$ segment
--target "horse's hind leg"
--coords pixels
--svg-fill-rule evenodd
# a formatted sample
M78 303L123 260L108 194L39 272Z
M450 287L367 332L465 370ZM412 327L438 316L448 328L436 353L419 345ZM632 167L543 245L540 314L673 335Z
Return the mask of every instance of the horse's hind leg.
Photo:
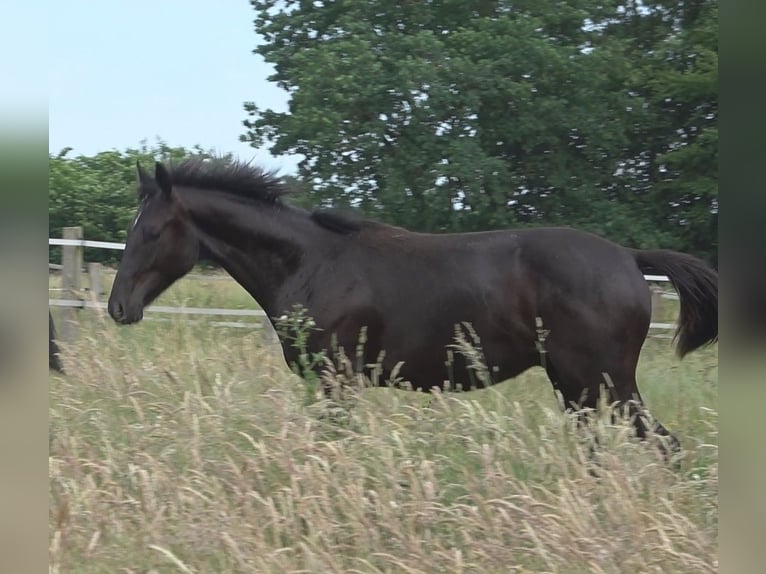
M597 402L592 396L589 400L587 390L581 385L576 384L570 374L562 378L556 364L549 356L541 357L543 365L552 384L556 398L562 411L566 413L576 413L577 427L584 428L588 423L590 409L595 409ZM592 461L595 456L599 441L597 436L593 436L589 449L589 456Z
M598 368L600 354L595 352L591 354L570 353L563 349L557 349L557 345L551 345L551 349L547 354L544 366L556 392L562 396L564 410L569 410L596 409L603 388L607 393L606 400L630 416L639 438L645 439L650 429L653 433L662 437L659 447L665 457L680 452L680 443L658 420L651 424L646 417L642 400L637 388L635 374L636 360L626 360L621 364L602 366L603 370ZM588 419L584 413L579 419L580 425Z
M592 401L587 401L587 393L578 385L573 385L571 377L568 375L563 379L554 362L547 356L543 364L549 379L553 387L556 398L563 412L568 412L579 411L585 407L590 407ZM586 421L585 417L577 417L582 424ZM591 407L596 407L594 402Z
M661 437L658 443L659 449L666 461L670 461L671 458L680 454L681 448L680 441L673 435L657 420L653 416L648 416L642 400L634 382L633 385L632 398L618 401L617 408L630 417L636 430L636 434L640 439L645 440L650 430L656 436Z

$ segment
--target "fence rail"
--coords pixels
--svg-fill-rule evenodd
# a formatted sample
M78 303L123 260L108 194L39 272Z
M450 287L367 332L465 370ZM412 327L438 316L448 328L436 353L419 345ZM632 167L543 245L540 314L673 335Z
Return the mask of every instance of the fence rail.
M266 317L266 313L261 310L218 308L182 307L175 307L155 305L150 305L145 308L144 312L157 313L197 315L234 316ZM74 299L49 299L49 305L54 306L72 308L87 308L106 309L107 303L99 301L94 301Z
M49 238L49 245L84 247L88 247L108 249L123 250L125 249L125 244L123 243L96 241L81 239L67 239ZM644 275L644 277L647 281L658 282L669 282L669 278L664 275Z
M162 306L148 306L143 312L151 314L176 314L220 316L242 316L265 317L265 312L258 310L247 310L204 308L178 308ZM108 304L98 301L55 299L49 299L49 306L79 309L105 309ZM218 327L262 329L265 325L260 321L206 321L190 319L187 322L199 324L203 322L207 325ZM145 321L170 321L170 318L149 316L144 318Z
M81 292L79 275L84 269L82 258L82 247L102 249L125 250L125 243L88 240L82 238L82 229L78 227L64 228L64 238L49 238L49 246L63 246L62 265L49 264L49 269L61 271L63 280L61 289L54 290L75 293ZM150 305L144 311L150 314L166 314L255 317L262 319L268 319L265 312L261 310L221 308L177 307ZM71 313L75 309L106 309L107 303L99 301L101 280L100 276L101 268L99 264L90 264L94 268L87 268L91 275L90 299L57 299L49 298L49 306L61 307ZM266 321L234 322L214 321L210 325L245 328L259 328L271 325ZM669 282L669 278L664 275L645 274L644 278L649 282ZM673 323L651 322L650 329L670 330L676 327ZM187 274L187 277L207 280L218 279L231 279L226 277ZM669 299L679 299L676 293L656 291L657 296ZM156 317L148 317L153 320L169 320ZM93 289L93 282L98 284L99 288Z
M123 250L126 248L124 243L109 242L78 239L69 239L49 238L49 245L80 247L89 247L106 249Z

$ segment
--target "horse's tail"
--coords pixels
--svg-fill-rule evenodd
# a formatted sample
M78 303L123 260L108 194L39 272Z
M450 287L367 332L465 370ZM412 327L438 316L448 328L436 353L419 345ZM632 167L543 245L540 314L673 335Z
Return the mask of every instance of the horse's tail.
M677 329L674 338L677 342L676 352L679 357L683 357L689 352L718 341L718 273L701 260L690 255L670 250L631 250L638 266L643 273L653 273L666 275L679 295L680 313Z

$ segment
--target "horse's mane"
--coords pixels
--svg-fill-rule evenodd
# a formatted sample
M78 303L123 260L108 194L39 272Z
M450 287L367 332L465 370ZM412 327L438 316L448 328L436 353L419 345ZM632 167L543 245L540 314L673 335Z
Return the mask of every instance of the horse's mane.
M346 235L350 235L365 229L398 229L387 224L371 219L365 217L359 214L338 208L317 208L312 211L310 216L313 221L322 227L339 234Z
M337 209L325 208L317 208L312 211L310 216L313 221L319 225L329 230L340 234L347 235L360 231L366 221L362 218Z
M282 182L275 172L265 170L249 163L225 158L209 158L205 156L189 158L169 167L173 184L200 189L213 189L226 192L243 198L270 203L281 203L281 197L293 191Z
M215 158L201 156L183 160L177 164L169 166L170 175L174 185L196 188L222 191L241 198L272 204L283 205L282 197L295 191L284 183L276 174L249 163L221 157ZM333 208L317 208L310 213L310 217L316 224L333 232L344 235L350 235L370 227L390 227L384 224L347 211Z

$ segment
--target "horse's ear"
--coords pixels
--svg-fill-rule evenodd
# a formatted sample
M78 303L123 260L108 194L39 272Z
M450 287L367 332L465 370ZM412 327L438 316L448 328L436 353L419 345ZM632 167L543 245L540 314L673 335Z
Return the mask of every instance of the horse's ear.
M162 194L165 198L169 198L172 190L172 181L169 173L165 166L160 162L155 162L155 179L159 187Z
M150 176L146 172L141 165L140 160L136 160L136 169L137 179L139 184L144 185L150 182L151 180Z
M140 160L136 160L136 174L138 185L138 192L139 198L143 198L154 186L154 183L149 174L145 171L141 165Z

